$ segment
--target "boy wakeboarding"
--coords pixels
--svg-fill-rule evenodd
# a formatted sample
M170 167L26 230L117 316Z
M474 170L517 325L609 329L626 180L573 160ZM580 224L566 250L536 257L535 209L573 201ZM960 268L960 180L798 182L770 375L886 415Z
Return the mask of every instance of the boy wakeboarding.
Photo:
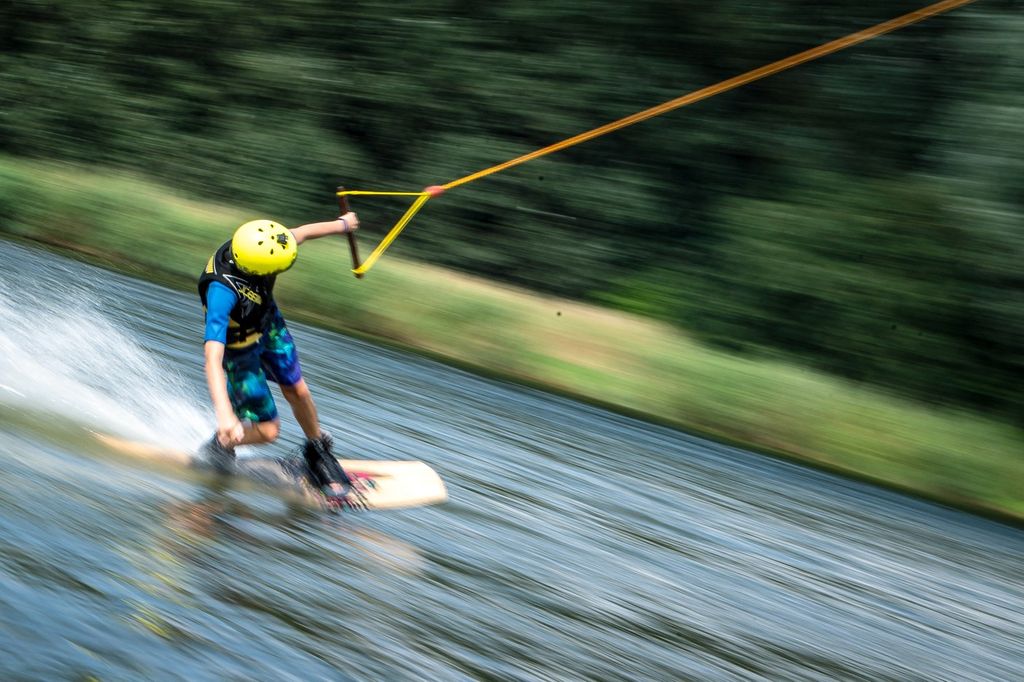
M349 211L336 220L306 224L290 230L271 220L254 220L241 225L230 239L213 254L199 279L198 288L205 312L204 354L207 383L217 422L217 431L201 452L215 469L229 474L235 467L235 445L270 443L277 439L280 425L277 408L267 381L277 382L306 438L302 451L309 480L328 500L343 501L352 490L351 482L333 455L331 437L321 429L314 400L302 375L295 345L272 295L276 277L295 263L299 245L307 240L353 232L359 227L357 215Z

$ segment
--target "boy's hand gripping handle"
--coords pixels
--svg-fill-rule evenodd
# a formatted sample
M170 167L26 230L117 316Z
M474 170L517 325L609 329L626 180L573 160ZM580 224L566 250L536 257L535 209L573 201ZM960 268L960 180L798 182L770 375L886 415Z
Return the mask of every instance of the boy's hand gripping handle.
M358 252L358 248L356 238L354 232L347 232L346 235L349 244L353 266L353 270L357 270L361 264ZM347 197L342 194L337 196L341 216L351 211L350 209ZM355 278L362 278L363 273L355 272ZM339 186L337 189L338 193L344 191L344 187Z

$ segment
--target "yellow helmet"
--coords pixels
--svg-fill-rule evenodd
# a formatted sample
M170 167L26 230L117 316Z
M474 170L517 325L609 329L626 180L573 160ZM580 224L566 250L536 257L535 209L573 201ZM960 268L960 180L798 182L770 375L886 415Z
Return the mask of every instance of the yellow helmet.
M235 264L246 273L257 275L270 275L283 272L292 266L297 256L297 243L291 231L278 223L268 220L254 220L241 225L234 233L231 244L231 251Z

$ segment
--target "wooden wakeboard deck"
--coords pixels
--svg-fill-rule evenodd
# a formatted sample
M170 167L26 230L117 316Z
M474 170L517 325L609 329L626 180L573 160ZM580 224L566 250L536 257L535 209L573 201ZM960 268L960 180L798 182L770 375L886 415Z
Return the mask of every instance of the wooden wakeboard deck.
M396 509L443 503L448 497L446 487L440 476L428 465L420 461L362 460L342 460L338 461L354 481L368 509ZM134 441L103 433L93 432L94 436L103 446L120 455L145 460L171 462L186 467L197 461L194 455L185 451L147 443ZM255 458L239 457L239 476L279 489L288 487L294 492L308 494L310 488L302 482L286 475L282 469L280 476L251 476L246 473L250 463L260 463L263 469L277 466L273 458Z

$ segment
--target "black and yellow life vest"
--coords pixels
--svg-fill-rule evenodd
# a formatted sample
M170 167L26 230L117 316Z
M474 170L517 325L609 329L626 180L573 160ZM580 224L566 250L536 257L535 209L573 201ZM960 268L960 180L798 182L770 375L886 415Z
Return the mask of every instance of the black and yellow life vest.
M239 348L247 346L258 341L270 322L275 308L275 303L272 296L276 275L262 276L246 274L236 266L232 258L230 240L218 249L208 262L198 281L199 294L206 311L207 291L210 283L217 281L231 288L239 298L230 314L226 345L230 348Z

